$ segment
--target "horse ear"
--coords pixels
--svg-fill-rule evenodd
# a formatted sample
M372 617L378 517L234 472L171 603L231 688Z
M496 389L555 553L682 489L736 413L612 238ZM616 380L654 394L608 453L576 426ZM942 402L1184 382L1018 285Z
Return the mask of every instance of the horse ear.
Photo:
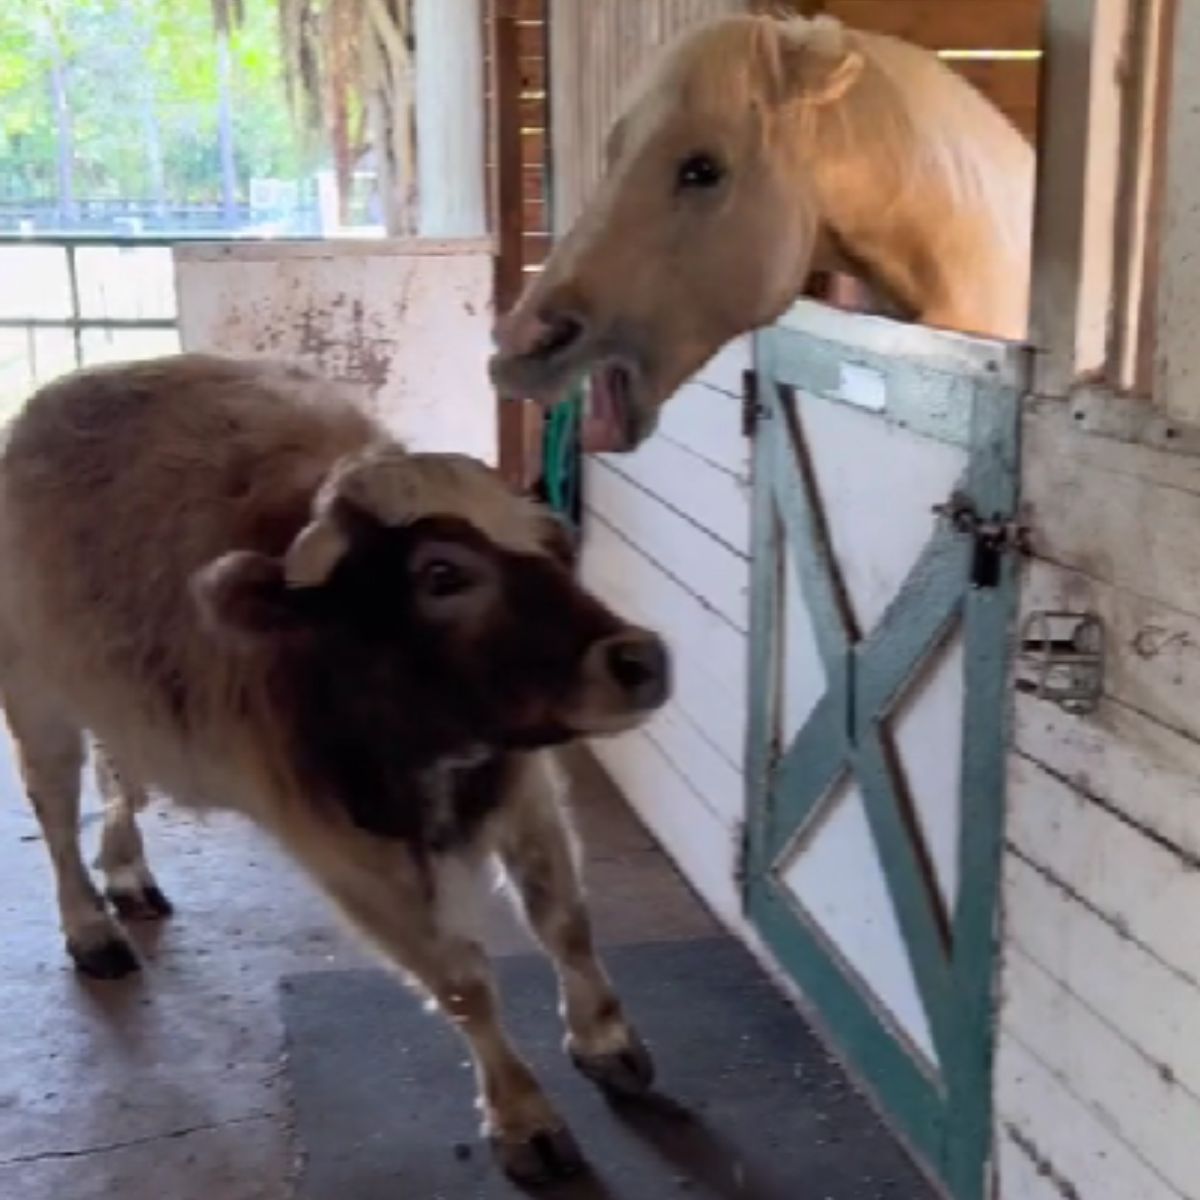
M865 64L863 54L853 47L844 26L834 18L818 17L808 21L784 22L780 32L780 56L785 95L788 100L798 100L814 106L822 106L839 101L859 79Z

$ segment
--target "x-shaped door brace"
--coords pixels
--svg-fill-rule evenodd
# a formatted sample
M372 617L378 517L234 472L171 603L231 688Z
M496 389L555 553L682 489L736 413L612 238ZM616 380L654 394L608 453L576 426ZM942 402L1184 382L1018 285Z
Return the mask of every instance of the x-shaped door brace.
M765 854L775 887L784 888L777 871L787 850L801 838L843 775L851 772L858 783L888 889L942 1064L955 1061L952 1045L960 1039L953 968L953 923L945 912L901 772L883 725L900 695L959 619L969 584L970 542L943 522L938 527L875 628L860 640L855 638L841 582L796 424L779 394L767 398L769 419L777 424L770 437L769 490L793 554L799 583L827 680L826 691L792 741L775 762L770 775ZM776 542L772 578L782 567L781 546Z

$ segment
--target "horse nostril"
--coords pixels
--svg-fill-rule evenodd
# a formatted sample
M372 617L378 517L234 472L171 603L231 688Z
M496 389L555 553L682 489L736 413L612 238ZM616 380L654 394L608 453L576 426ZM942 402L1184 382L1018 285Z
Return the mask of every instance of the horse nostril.
M580 340L584 332L584 325L581 320L571 314L556 314L543 319L544 329L530 352L540 359L550 359L569 349Z
M657 637L624 637L615 641L608 650L608 665L614 679L640 705L654 705L662 702L667 695L669 664L665 646Z

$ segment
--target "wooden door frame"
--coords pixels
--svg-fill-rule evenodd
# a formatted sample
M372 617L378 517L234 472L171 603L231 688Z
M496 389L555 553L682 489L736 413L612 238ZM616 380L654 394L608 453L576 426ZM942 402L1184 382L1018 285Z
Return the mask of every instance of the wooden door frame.
M497 315L514 306L523 289L532 236L541 231L530 230L526 217L526 178L530 163L524 143L523 112L526 91L522 65L521 0L484 0L483 11L491 62L490 121L492 225L496 243L494 301ZM498 399L499 467L508 480L524 490L533 487L541 474L543 412L531 402ZM548 94L548 76L550 3L541 1ZM544 103L545 145L549 147L549 103ZM548 163L544 164L544 175L548 176Z

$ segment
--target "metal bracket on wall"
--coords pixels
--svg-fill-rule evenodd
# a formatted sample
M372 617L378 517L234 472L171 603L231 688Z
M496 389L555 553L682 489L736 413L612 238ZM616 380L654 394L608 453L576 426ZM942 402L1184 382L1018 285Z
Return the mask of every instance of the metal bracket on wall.
M1018 650L1016 687L1018 691L1051 701L1069 713L1083 715L1093 712L1102 697L1105 660L1105 633L1103 624L1096 614L1038 610L1029 614L1022 626Z
M759 397L759 376L756 370L747 370L742 372L742 405L741 424L743 437L752 438L756 433L759 421L769 416L769 412Z

